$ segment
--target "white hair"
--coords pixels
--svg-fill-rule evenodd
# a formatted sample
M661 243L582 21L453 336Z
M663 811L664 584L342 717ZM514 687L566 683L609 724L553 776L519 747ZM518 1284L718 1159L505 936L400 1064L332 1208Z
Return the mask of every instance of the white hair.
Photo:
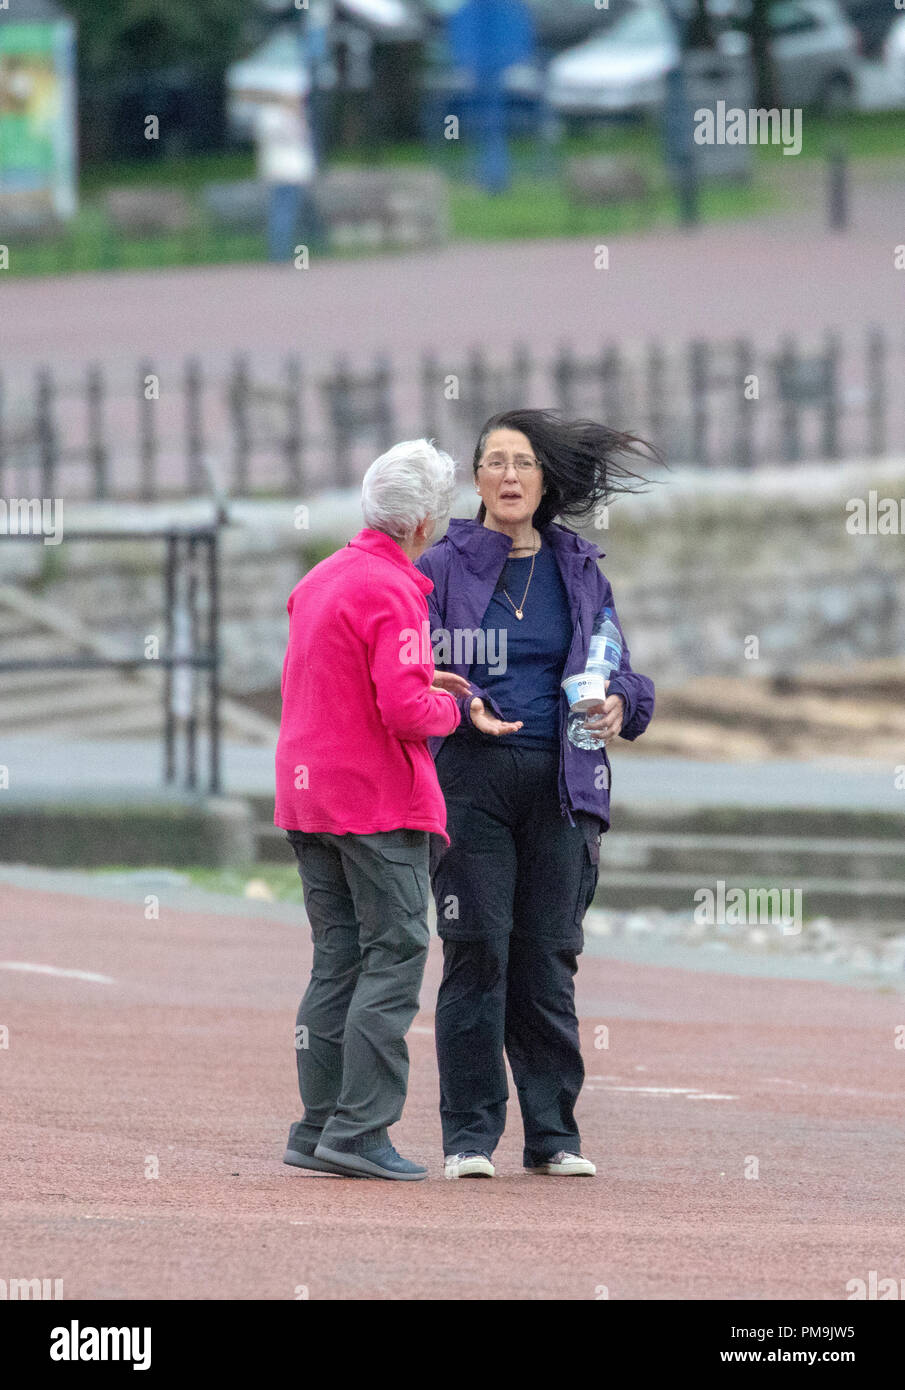
M387 533L396 540L408 540L424 519L439 520L446 517L452 509L455 487L455 463L449 455L437 449L431 440L423 439L398 443L374 461L365 474L362 486L362 508L366 527Z

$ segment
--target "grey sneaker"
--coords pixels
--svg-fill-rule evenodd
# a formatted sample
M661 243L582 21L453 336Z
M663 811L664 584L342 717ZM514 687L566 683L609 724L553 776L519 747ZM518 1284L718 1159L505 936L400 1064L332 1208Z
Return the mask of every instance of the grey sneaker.
M355 1153L331 1149L319 1143L314 1153L316 1158L327 1161L336 1169L345 1170L347 1175L407 1181L426 1179L428 1175L427 1168L402 1157L391 1144L375 1149L369 1149L362 1153Z
M291 1125L283 1162L287 1165L322 1173L330 1173L341 1176L354 1176L345 1170L341 1170L331 1163L315 1157L316 1141L306 1138L300 1138L298 1132L301 1126L300 1122L295 1122Z
M315 1156L314 1152L308 1153L303 1152L289 1145L284 1153L283 1162L288 1165L312 1171L346 1177L361 1177L361 1174L351 1172L325 1160Z

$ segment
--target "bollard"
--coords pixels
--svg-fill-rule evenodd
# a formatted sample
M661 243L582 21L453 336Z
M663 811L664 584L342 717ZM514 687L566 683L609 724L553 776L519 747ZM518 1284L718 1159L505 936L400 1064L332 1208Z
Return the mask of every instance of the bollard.
M835 146L828 153L828 217L829 227L833 230L844 230L848 224L848 164L846 150L840 146Z

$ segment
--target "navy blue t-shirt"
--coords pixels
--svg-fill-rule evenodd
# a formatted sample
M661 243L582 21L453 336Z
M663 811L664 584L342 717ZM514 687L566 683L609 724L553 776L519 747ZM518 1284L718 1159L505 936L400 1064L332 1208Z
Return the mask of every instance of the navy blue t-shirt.
M485 639L485 661L471 666L468 678L492 696L506 720L523 720L522 730L492 741L515 745L556 748L559 740L560 683L573 634L567 595L553 550L543 543L535 558L534 570L520 622L512 606L520 605L531 570L531 554L507 560L482 622ZM505 597L504 588L512 599L512 603Z

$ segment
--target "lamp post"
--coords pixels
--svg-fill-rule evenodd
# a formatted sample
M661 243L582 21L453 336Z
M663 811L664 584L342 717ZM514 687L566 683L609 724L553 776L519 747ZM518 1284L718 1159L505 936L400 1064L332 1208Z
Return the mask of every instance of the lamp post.
M698 179L692 131L692 116L688 92L688 77L686 60L689 14L683 0L664 0L665 8L672 26L677 48L677 61L667 74L664 110L664 143L666 162L671 171L678 198L680 223L685 226L695 226L699 219Z
M330 55L330 38L334 17L334 0L294 0L293 8L298 17L297 36L302 91L307 90L308 114L312 146L316 163L320 166L324 153L323 88L321 73Z
M300 72L300 101L306 120L315 180L324 158L325 150L324 93L321 72L330 57L330 41L335 11L335 0L294 0L299 19L297 32ZM303 240L320 247L325 241L325 230L310 182L302 191L299 211Z

